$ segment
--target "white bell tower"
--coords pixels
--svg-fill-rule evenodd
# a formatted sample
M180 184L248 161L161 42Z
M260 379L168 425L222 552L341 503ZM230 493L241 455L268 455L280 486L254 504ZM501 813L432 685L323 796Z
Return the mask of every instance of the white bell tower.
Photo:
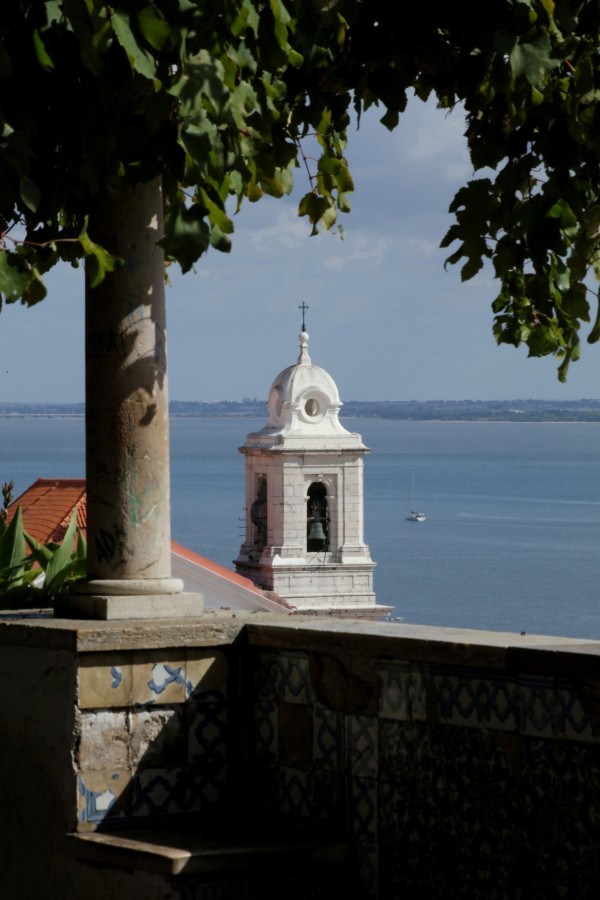
M245 539L235 563L237 571L265 590L274 591L301 612L376 617L384 615L390 607L377 606L373 586L373 562L363 536L363 458L368 451L359 434L349 432L340 424L338 415L341 404L336 384L326 371L312 363L308 351L309 336L304 329L304 305L299 357L296 364L285 369L273 381L267 402L269 419L262 431L249 434L241 451L246 461L246 524Z

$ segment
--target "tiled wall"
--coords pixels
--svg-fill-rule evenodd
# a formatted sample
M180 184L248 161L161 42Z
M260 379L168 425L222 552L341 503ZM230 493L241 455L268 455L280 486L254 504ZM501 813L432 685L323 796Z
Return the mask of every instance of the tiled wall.
M225 803L237 805L240 817L249 822L280 817L304 823L333 824L354 838L361 898L461 897L512 898L596 897L600 856L600 683L524 675L499 670L366 657L359 638L350 652L322 641L323 652L240 643L223 650L184 649L173 652L90 653L82 656L79 673L79 743L77 748L79 829L205 812L208 825Z
M597 896L597 871L600 860L600 725L597 685L441 665L435 666L388 660L371 667L307 653L261 650L255 656L255 784L261 785L254 802L285 816L339 823L355 837L364 897L407 898L420 896L533 898Z
M161 651L83 655L79 671L79 741L76 754L78 777L78 817L80 830L92 829L101 824L116 824L125 819L200 813L211 809L222 800L227 785L227 703L228 659L224 652L181 648L173 655Z

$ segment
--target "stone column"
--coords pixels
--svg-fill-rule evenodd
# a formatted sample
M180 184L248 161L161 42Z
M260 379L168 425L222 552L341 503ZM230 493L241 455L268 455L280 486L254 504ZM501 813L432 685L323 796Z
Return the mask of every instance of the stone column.
M96 261L86 266L86 448L88 577L58 609L59 614L72 613L94 618L186 615L199 612L198 599L190 604L190 595L181 595L182 583L171 576L169 454L164 255L157 243L163 234L162 191L159 180L129 188L119 197L102 202L90 224L90 237L124 263L95 285Z

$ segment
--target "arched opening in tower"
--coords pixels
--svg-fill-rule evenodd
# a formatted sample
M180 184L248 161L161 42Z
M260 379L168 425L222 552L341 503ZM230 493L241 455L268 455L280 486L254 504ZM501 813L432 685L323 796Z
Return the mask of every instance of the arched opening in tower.
M325 485L320 482L313 482L308 489L307 514L307 552L317 552L328 549L329 539L328 527L329 523L327 493Z

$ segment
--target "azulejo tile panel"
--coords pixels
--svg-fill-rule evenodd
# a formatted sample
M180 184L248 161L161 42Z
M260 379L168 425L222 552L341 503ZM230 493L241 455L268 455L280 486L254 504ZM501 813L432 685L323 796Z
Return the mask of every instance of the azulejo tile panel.
M98 771L79 773L77 782L78 790L77 810L79 823L95 826L101 823L110 822L129 817L131 809L131 772L127 770L102 770Z
M338 772L342 769L343 738L342 731L343 715L339 712L319 707L312 710L312 728L313 740L312 757L316 767Z
M311 812L308 779L308 774L302 771L285 767L279 767L279 808L282 813L296 817L309 817Z
M347 806L351 833L356 840L362 843L372 844L377 841L378 829L378 786L376 780L350 777L346 779L347 791Z
M382 684L380 703L380 715L385 718L400 720L424 720L427 714L426 699L426 682L423 667L417 664L406 662L381 662L379 668Z
M258 652L253 655L254 669L254 682L257 699L264 700L280 700L290 703L307 704L313 699L310 684L309 658L307 653L288 651L280 654L267 652Z
M260 652L255 651L251 657L253 665L255 698L259 701L262 700L274 700L277 695L277 689L279 670L278 656L276 653Z
M131 654L94 654L85 654L82 660L79 671L79 708L84 709L125 707L131 704L132 682Z
M134 653L132 664L132 704L137 705L182 703L186 698L186 682L184 661L180 659L165 659L157 655L153 658L141 653Z
M277 761L279 757L279 749L278 706L272 702L262 702L255 705L255 714L254 731L256 756L263 761Z
M563 737L571 740L600 741L600 720L594 713L595 709L593 704L586 710L582 702L581 688L568 682L553 680L546 680L521 677L519 681L519 694L521 727L524 733L532 736Z
M344 746L345 756L344 769L352 775L367 778L376 778L379 770L379 721L374 717L347 715L345 719L345 742Z
M132 785L132 817L170 816L186 812L188 794L186 778L182 769L149 769L141 770L134 774Z
M229 735L225 694L219 691L203 693L204 702L187 709L187 754L190 785L194 808L203 808L206 801L215 802L221 797L226 788L229 763Z
M308 704L312 699L312 693L310 689L310 675L308 654L303 653L287 653L278 657L278 667L276 688L278 696L287 703Z
M595 687L587 687L564 680L538 678L452 666L427 666L395 661L379 663L382 686L380 702L380 715L383 719L401 721L426 721L520 733L532 736L563 737L575 740L600 741L600 691Z
M229 666L227 657L224 652L214 651L204 651L190 648L187 653L185 663L186 696L190 697L196 694L205 694L209 692L218 690L223 691L226 685L229 672Z
M82 656L79 672L79 708L84 709L95 709L182 703L195 694L225 688L229 670L227 655L221 651L179 648L173 655L165 655L164 651L119 653L91 653Z

